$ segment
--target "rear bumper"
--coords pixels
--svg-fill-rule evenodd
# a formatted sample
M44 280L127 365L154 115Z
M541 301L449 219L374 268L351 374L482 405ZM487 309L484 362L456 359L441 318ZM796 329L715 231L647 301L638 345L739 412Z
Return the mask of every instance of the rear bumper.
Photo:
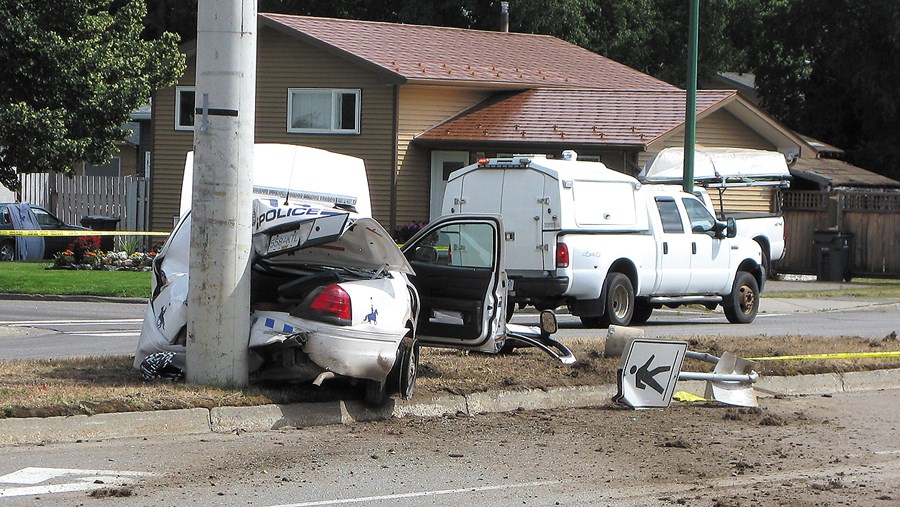
M509 276L514 288L509 293L509 297L514 301L523 301L538 298L553 298L562 297L568 289L569 285L569 277L551 277L541 278L531 277Z

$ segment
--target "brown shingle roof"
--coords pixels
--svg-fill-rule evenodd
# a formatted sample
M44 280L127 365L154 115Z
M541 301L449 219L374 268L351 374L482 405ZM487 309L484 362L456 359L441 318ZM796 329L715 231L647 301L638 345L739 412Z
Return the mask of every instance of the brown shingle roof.
M413 82L449 81L468 84L511 87L560 86L587 87L607 89L675 90L674 86L587 50L551 36L364 21L271 14L259 14L263 24L300 36L324 49L337 50L345 56L393 76L400 81Z
M418 136L415 140L428 142L513 143L626 145L644 146L684 123L685 92L680 90L660 91L621 91L586 89L558 89L538 89L500 94ZM697 96L697 110L700 115L711 108L733 98L736 92L732 90L700 90Z
M813 181L824 188L832 187L875 187L900 188L900 181L895 180L836 159L810 158L799 158L790 169L793 176Z

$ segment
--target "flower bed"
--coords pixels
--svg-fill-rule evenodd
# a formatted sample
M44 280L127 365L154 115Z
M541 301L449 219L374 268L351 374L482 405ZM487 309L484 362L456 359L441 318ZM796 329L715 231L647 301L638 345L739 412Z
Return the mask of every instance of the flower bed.
M99 249L99 237L93 236L76 238L68 249L54 255L54 263L48 269L83 270L128 271L149 271L157 252L153 251L144 253L138 252L129 253L125 251L111 252L104 252Z

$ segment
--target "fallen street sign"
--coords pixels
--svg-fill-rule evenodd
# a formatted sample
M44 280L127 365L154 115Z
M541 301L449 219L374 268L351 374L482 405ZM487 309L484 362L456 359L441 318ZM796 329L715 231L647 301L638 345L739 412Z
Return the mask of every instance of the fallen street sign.
M613 401L624 403L635 409L650 408L666 408L670 404L687 349L687 342L681 341L634 339L627 347L621 358L617 374L618 393L613 397Z

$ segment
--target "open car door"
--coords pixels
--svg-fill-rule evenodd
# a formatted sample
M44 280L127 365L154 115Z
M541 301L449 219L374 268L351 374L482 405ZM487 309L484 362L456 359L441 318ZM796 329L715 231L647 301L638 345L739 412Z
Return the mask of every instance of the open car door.
M508 281L505 270L504 251L502 247L503 230L500 215L466 215L457 214L439 218L428 225L403 246L402 251L416 273L409 277L419 293L421 307L417 324L417 335L420 343L448 347L464 348L496 353L502 345L506 335L505 310Z

